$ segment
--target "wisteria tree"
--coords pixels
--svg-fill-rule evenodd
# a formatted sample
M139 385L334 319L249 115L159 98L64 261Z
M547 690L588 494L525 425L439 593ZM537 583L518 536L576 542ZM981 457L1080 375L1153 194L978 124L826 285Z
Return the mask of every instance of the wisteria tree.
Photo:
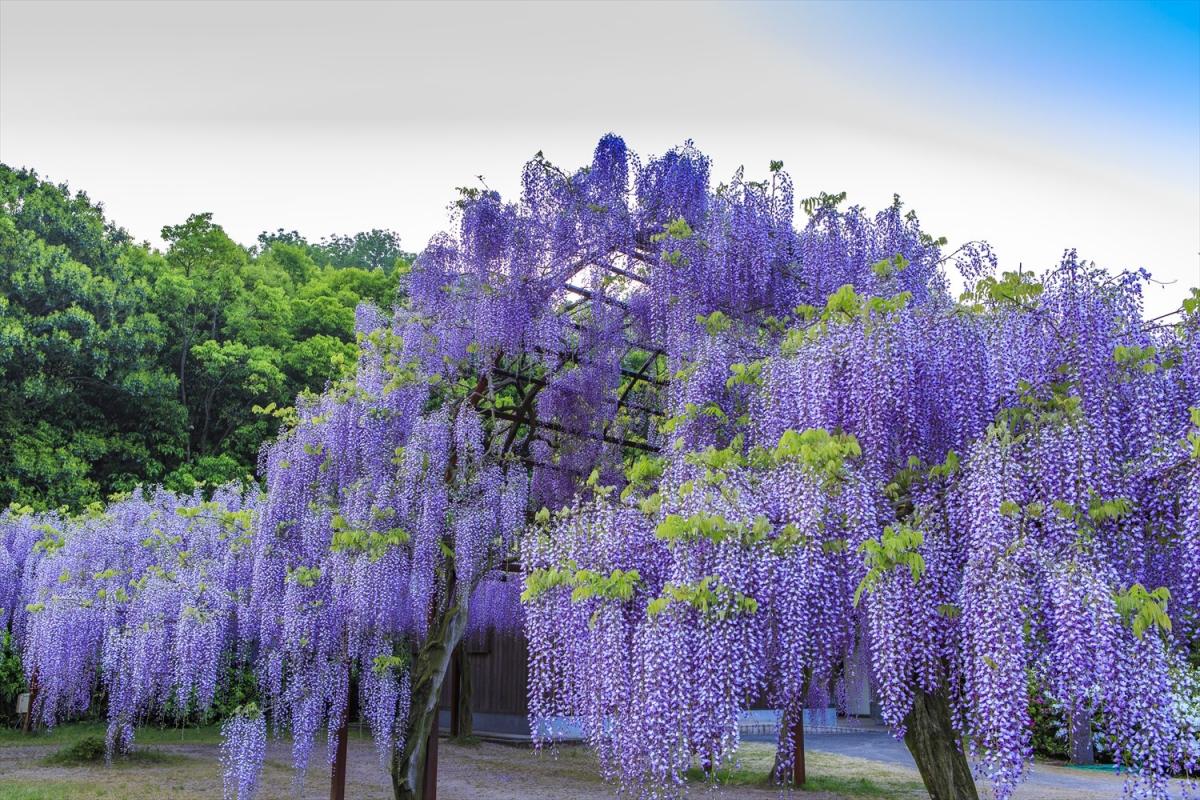
M664 315L652 319L653 335L666 342L674 376L659 458L636 460L619 481L593 475L591 494L542 519L523 547L535 731L564 715L580 715L609 772L646 797L679 792L692 761L712 771L736 751L738 713L758 697L783 710L778 777L784 778L795 755L788 729L808 702L826 702L843 687L847 657L867 654L888 724L909 744L932 798L975 798L970 757L1003 799L1016 787L1030 758L1029 682L1036 681L1077 720L1093 720L1140 795L1164 797L1170 774L1197 770L1198 738L1170 701L1196 643L1199 357L1197 299L1188 300L1178 324L1154 326L1142 321L1138 273L1109 275L1068 255L1041 283L1019 274L997 275L987 247L970 245L953 256L971 288L959 301L948 290L941 247L895 205L873 218L820 203L805 231L794 234L774 181L708 190L704 160L684 150L675 156L690 162L688 205L666 206L657 248L673 282L651 273Z
M0 575L22 573L22 590L0 595L40 692L38 708L47 724L87 706L98 669L109 694L110 746L127 748L136 718L150 708L204 709L218 690L224 664L253 669L261 701L226 720L227 796L253 795L269 729L291 732L295 767L304 770L322 727L332 763L344 765L347 723L357 700L400 799L422 796L442 686L466 630L523 623L530 644L531 726L540 744L555 740L558 720L578 717L607 774L641 796L678 795L694 762L712 774L737 751L739 714L758 701L782 710L777 777L786 781L797 756L792 730L806 707L839 697L850 657L868 660L888 724L909 744L932 798L974 798L976 773L991 778L1000 797L1011 794L1030 756L1028 707L1031 682L1099 732L1144 796L1164 796L1170 773L1196 770L1199 746L1169 701L1200 641L1200 299L1189 300L1178 323L1143 322L1137 273L1107 274L1069 255L1044 278L998 273L989 248L971 243L950 254L897 202L873 217L829 194L800 201L808 224L796 230L792 184L777 162L760 183L741 175L713 188L707 159L689 144L643 163L615 136L602 138L590 166L568 173L538 156L526 166L515 203L485 189L461 189L453 235L435 236L405 279L403 306L359 309L359 359L354 375L282 412L288 431L261 452L264 497L138 494L81 520L6 515ZM953 297L949 271L963 274L969 291Z

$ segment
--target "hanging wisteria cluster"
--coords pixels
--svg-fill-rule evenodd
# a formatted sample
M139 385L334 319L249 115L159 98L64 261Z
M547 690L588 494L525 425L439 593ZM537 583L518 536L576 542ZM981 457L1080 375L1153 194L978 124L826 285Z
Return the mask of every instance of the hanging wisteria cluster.
M1139 273L1106 274L1070 254L1043 278L998 272L988 246L972 242L949 254L898 201L874 216L829 194L798 200L778 161L764 180L710 185L711 162L690 144L643 163L613 135L601 139L590 166L567 173L539 155L526 166L515 203L488 189L461 189L453 234L435 236L404 280L404 300L389 312L360 308L358 369L320 396L299 398L287 431L261 453L262 496L224 488L209 499L145 490L80 518L15 508L0 515L0 619L14 634L45 725L86 711L99 684L108 696L109 747L125 751L146 714L204 714L236 668L253 672L259 697L224 721L227 798L253 796L270 730L291 732L293 763L302 772L323 729L334 747L357 700L400 797L413 797L450 653L467 633L524 626L530 647L530 723L539 744L555 740L564 719L579 719L607 774L640 796L679 795L692 765L714 774L737 750L739 714L759 702L781 711L779 779L797 757L788 731L806 708L842 695L850 663L868 663L885 719L898 735L921 724L925 698L943 700L957 738L1001 799L1011 795L1030 759L1030 686L1097 731L1141 797L1166 797L1170 774L1196 770L1200 746L1178 700L1195 679L1186 658L1200 649L1200 297L1169 325L1142 321ZM953 298L947 270L962 274L969 291Z
M542 518L523 544L534 730L553 740L556 719L578 716L609 772L644 796L677 794L691 765L713 770L734 755L739 713L759 700L781 710L780 779L792 761L790 723L806 704L836 696L850 658L867 655L887 722L903 736L918 693L945 698L979 772L1003 799L1017 786L1032 755L1028 706L1031 678L1085 726L1093 723L1140 797L1166 797L1171 774L1197 771L1197 726L1172 709L1197 644L1200 357L1198 300L1190 300L1177 324L1154 326L1142 322L1139 273L1110 275L1068 255L1040 282L1021 274L997 274L987 246L972 245L947 258L898 203L872 219L817 197L809 225L797 236L776 215L789 201L763 202L753 214L722 186L707 197L707 163L681 150L647 173L674 181L656 242L670 278L654 274L651 341L664 341L674 377L658 457L634 460L623 477L593 472L589 494ZM942 270L953 258L970 284L965 296L953 299ZM714 278L737 255L766 264L744 268L730 284ZM745 191L774 199L786 181L778 174Z
M10 510L0 522L13 549L25 552L19 609L14 612L15 633L27 675L37 694L37 714L46 726L88 710L99 682L107 697L109 747L125 752L131 745L135 723L153 713L167 712L181 718L210 708L235 652L229 646L248 587L253 500L230 488L219 491L209 500L162 491L138 492L101 510L72 518Z

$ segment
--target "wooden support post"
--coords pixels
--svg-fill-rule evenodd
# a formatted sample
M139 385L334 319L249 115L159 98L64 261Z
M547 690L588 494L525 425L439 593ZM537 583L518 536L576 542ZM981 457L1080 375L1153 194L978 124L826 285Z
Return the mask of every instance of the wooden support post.
M804 744L804 710L802 706L798 711L792 726L791 733L794 756L793 771L793 787L803 787L806 781L806 774Z
M330 800L345 800L345 782L346 778L349 717L348 712L344 717L338 731L338 738L334 763L331 768Z
M38 674L35 672L30 681L30 693L28 711L25 716L23 729L25 733L31 733L33 729L33 720L38 691Z
M353 681L348 678L346 705L338 731L335 757L331 767L330 800L345 800L345 788L348 757L348 745L349 723L354 711L356 688Z
M461 692L461 666L462 644L460 643L451 656L449 682L450 680L450 737L454 739L462 735L460 714Z

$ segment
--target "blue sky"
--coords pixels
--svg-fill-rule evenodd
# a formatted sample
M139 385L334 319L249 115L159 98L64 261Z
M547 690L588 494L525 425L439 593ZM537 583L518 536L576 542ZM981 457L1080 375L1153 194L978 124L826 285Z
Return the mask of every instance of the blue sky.
M394 228L413 251L451 223L447 211L456 190L482 173L491 187L514 195L523 163L538 150L567 167L586 163L599 136L614 130L644 157L691 139L714 159L714 180L724 180L742 164L750 175L765 173L770 159L783 159L801 195L845 190L852 202L877 210L899 192L933 235L991 241L1006 268L1044 269L1056 263L1067 246L1109 268L1146 267L1169 285L1148 291L1147 310L1158 314L1178 306L1188 287L1200 285L1200 2L1178 3L516 3L438 4L363 2L260 3L26 2L0 2L0 159L86 189L137 237L155 241L160 228L206 209L239 240L249 244L262 229L294 228L311 237L378 227Z
M764 28L802 48L816 27L823 50L861 75L894 73L923 88L935 112L949 108L983 114L1004 110L1013 115L997 122L1012 127L1033 123L1085 125L1106 130L1099 143L1135 147L1166 143L1195 170L1200 151L1200 2L980 2L877 3L857 2L811 6L758 5L754 8ZM788 24L779 25L781 12Z

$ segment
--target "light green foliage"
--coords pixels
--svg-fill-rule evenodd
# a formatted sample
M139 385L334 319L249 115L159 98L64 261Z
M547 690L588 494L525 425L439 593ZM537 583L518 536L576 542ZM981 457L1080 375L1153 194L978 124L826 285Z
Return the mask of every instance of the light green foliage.
M373 660L372 665L372 669L377 675L381 675L391 670L397 672L401 672L408 667L411 661L411 657L406 651L402 651L398 654L376 656Z
M823 310L809 305L798 306L794 311L802 326L789 329L781 344L781 353L787 357L797 355L805 344L822 336L831 324L843 324L860 321L869 333L874 325L887 320L907 307L912 297L910 292L904 291L889 297L862 296L857 293L852 284L845 284L829 296ZM889 269L895 269L894 264L899 262L892 260L880 264L893 264Z
M738 385L759 386L762 382L762 371L766 364L763 360L746 363L735 363L730 365L731 376L726 381L726 388L731 389Z
M791 430L785 432L771 454L776 462L795 460L811 475L827 485L835 484L845 478L845 466L847 461L861 456L861 448L855 436L843 433L831 434L823 429L808 429L802 432Z
M1185 316L1189 316L1200 313L1200 288L1191 288L1189 297L1185 299L1182 304L1182 311Z
M976 313L989 309L994 309L1008 306L1028 309L1034 307L1044 288L1031 274L1007 271L999 279L989 276L983 278L963 294L960 301L964 310Z
M1188 432L1183 443L1184 448L1188 450L1192 460L1200 460L1200 407L1190 407L1189 411L1192 430Z
M650 601L647 607L647 616L654 618L666 611L673 604L684 604L696 610L701 616L711 620L721 620L737 614L755 614L758 610L758 601L732 589L714 576L708 575L694 583L682 584L668 582L663 588L662 594Z
M1141 347L1134 345L1129 346L1117 345L1114 349L1113 358L1118 365L1131 370L1137 369L1147 374L1153 374L1161 367L1156 360L1157 348L1151 345Z
M315 586L321 575L321 569L318 567L298 566L288 570L287 576L287 580L300 586L308 588Z
M657 243L670 239L675 240L689 240L695 233L685 218L679 217L664 224L662 231L651 235L651 241Z
M593 599L611 600L623 602L631 600L634 592L641 584L641 577L637 570L627 570L615 569L607 574L587 569L579 569L573 561L559 567L533 569L526 578L524 590L521 595L521 602L530 602L559 587L572 587L571 601L578 602Z
M666 458L646 455L635 459L626 472L627 485L621 494L621 500L625 499L637 489L652 483L662 475L666 465Z
M909 260L901 254L897 254L891 258L882 260L872 265L872 272L878 277L884 279L892 277L901 272L910 264Z
M410 539L410 533L400 528L390 528L384 531L372 530L351 525L340 514L335 514L330 522L333 532L331 549L337 552L358 553L365 553L372 562L378 561L390 548L405 545Z
M1015 404L1001 411L998 417L1001 428L1007 435L1022 435L1039 426L1053 426L1073 422L1079 418L1082 399L1076 392L1077 386L1073 380L1060 379L1038 387L1024 380L1017 380L1018 398Z
M1117 610L1125 624L1130 625L1135 636L1140 639L1149 628L1156 628L1167 634L1171 631L1171 621L1167 614L1167 605L1171 595L1165 586L1149 591L1138 582L1126 589L1114 594Z
M887 526L878 540L866 540L859 546L858 552L863 555L868 571L857 587L853 598L854 606L858 605L863 594L873 592L886 575L898 567L907 569L914 581L919 580L925 571L925 560L919 551L924 542L924 534L907 523L901 523L895 526Z
M800 200L800 205L807 216L813 216L819 209L831 209L835 208L846 199L848 193L844 192L832 193L821 192L817 195Z
M732 320L722 312L718 310L706 315L696 315L696 321L703 326L709 336L716 336L728 330L732 327Z

